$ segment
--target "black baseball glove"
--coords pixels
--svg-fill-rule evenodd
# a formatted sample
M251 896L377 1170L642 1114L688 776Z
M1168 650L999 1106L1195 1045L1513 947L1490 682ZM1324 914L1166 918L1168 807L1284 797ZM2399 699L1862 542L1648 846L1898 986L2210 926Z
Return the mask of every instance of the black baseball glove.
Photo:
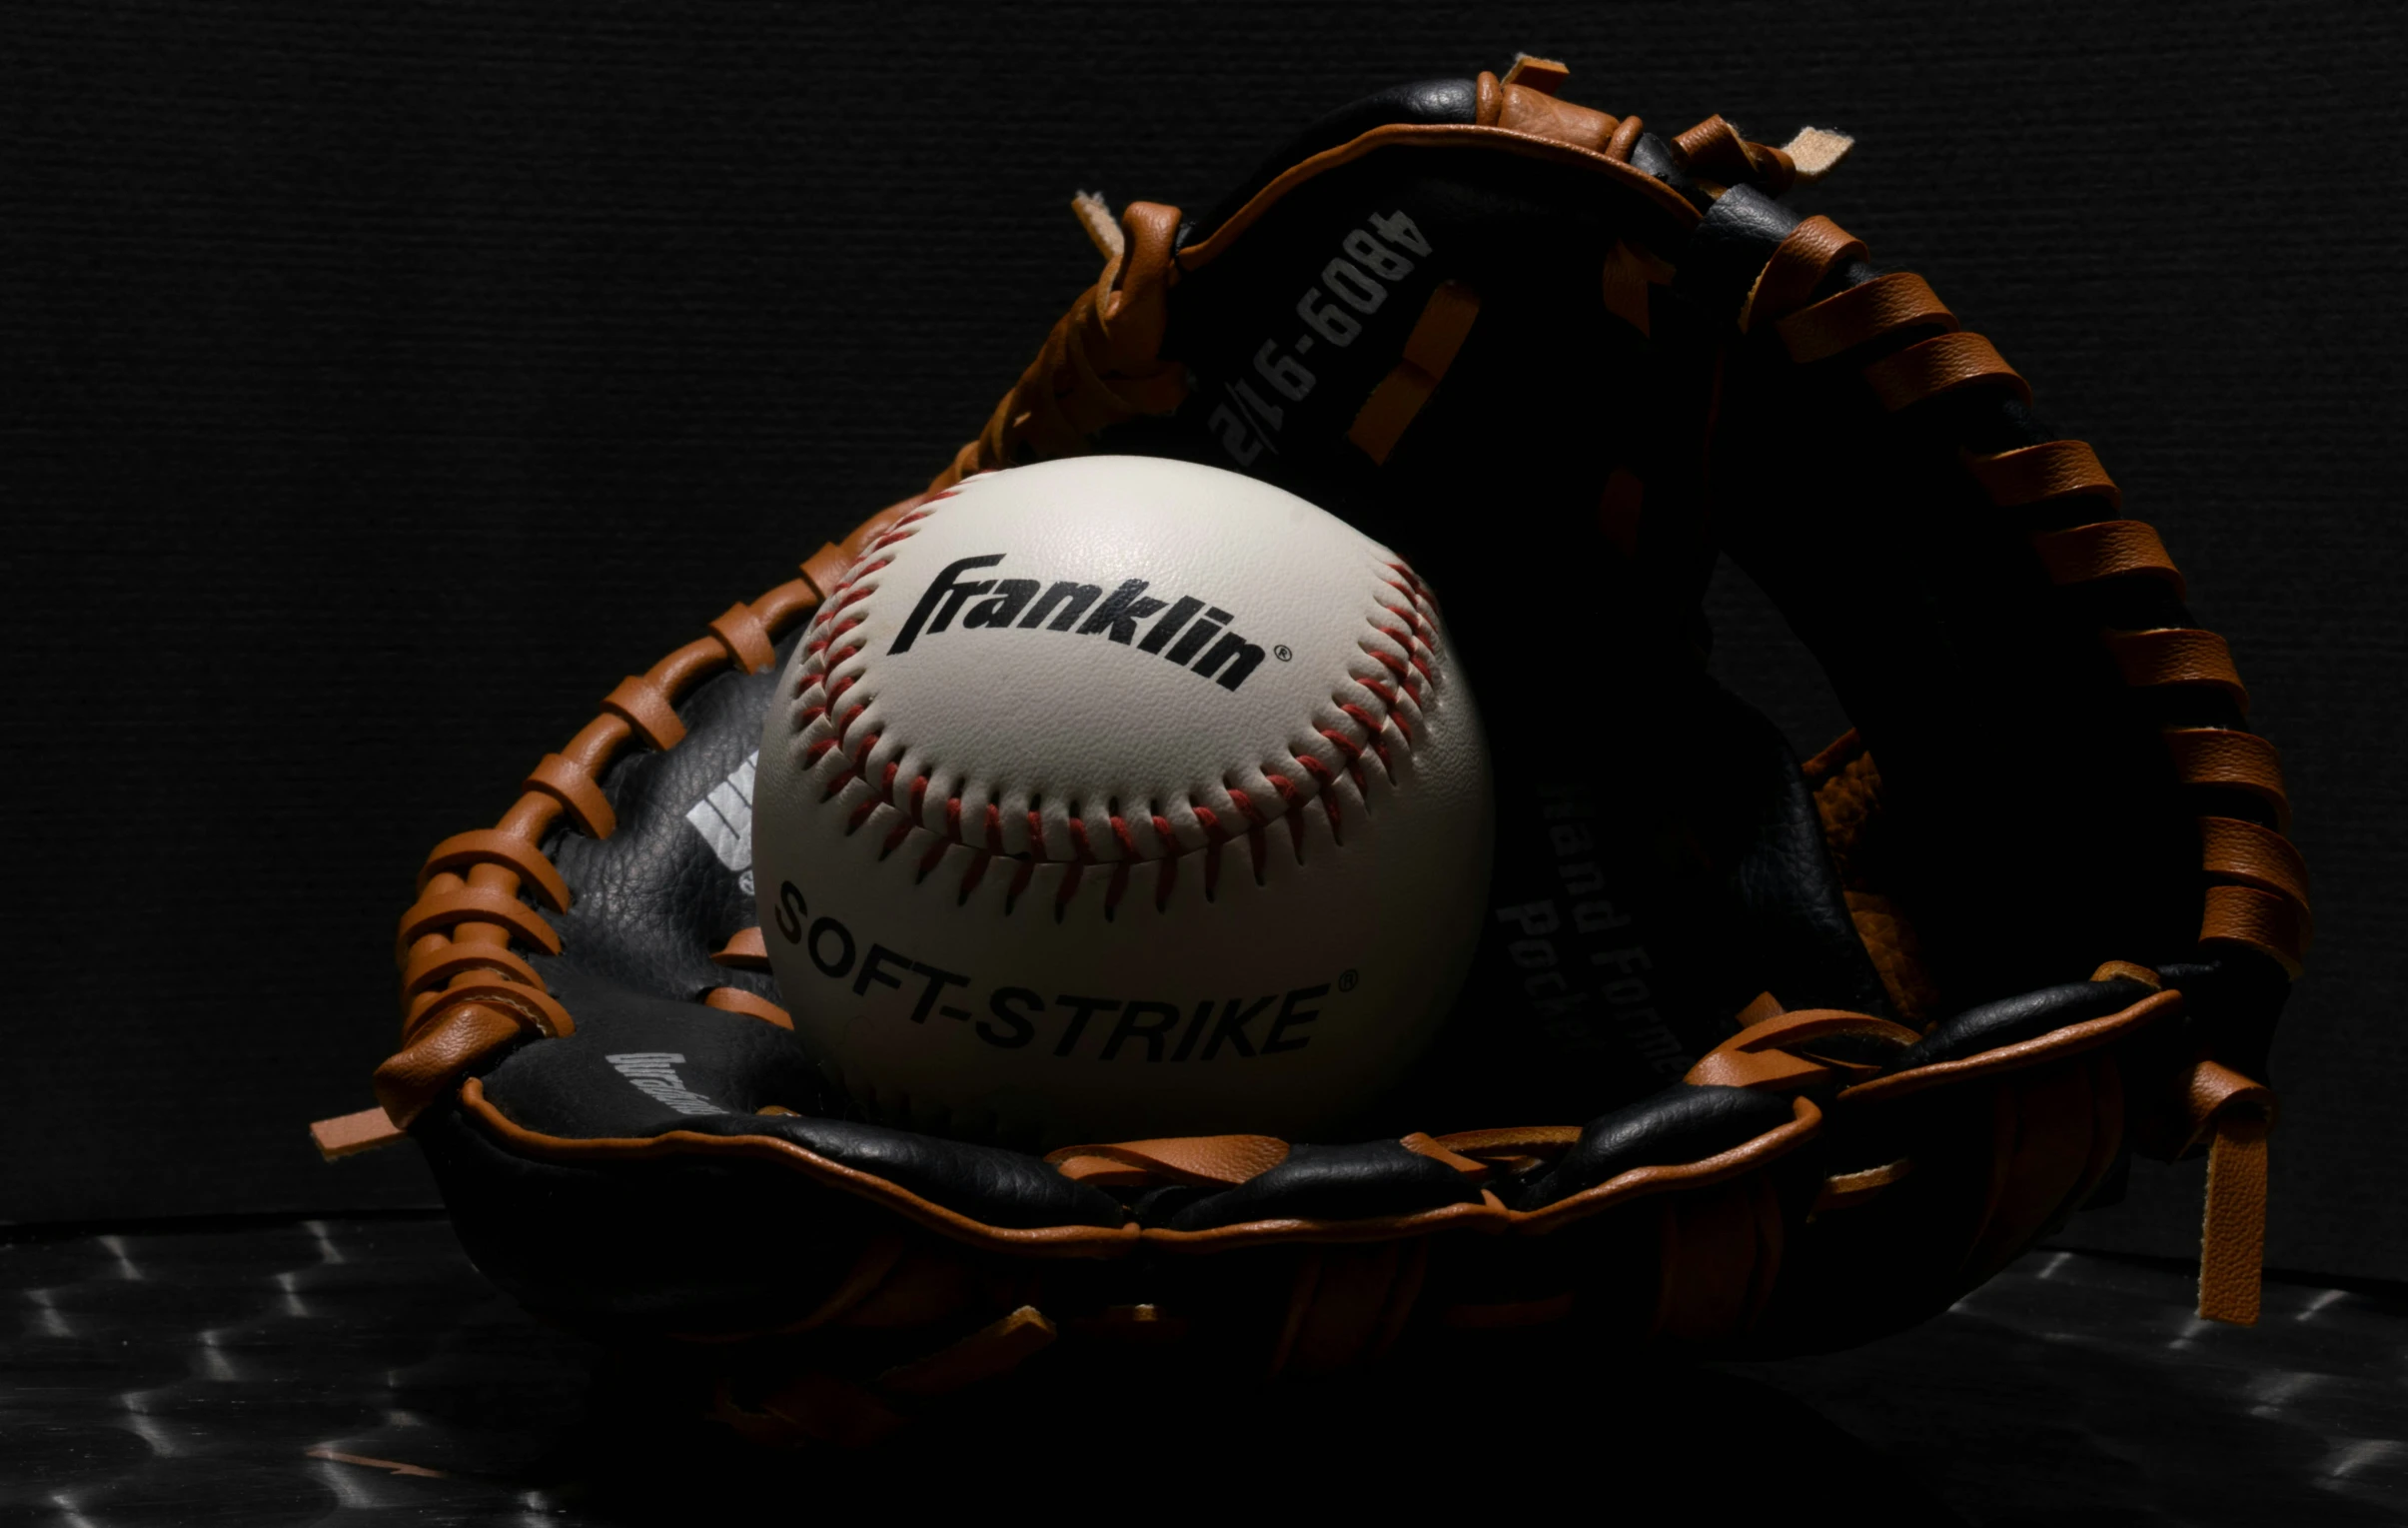
M531 1309L608 1338L695 1352L719 1415L747 1434L862 1440L1045 1349L1049 1365L1101 1351L1232 1373L1318 1372L1536 1326L1616 1346L1762 1354L1853 1343L1935 1313L2115 1182L2126 1154L2212 1151L2201 1311L2254 1317L2272 1026L2308 939L2305 888L2273 750L2253 735L2224 643L2189 620L2177 571L2081 443L2056 438L2018 376L1914 275L1875 266L1858 240L1778 200L1846 145L1812 129L1775 150L1713 118L1673 138L1557 98L1562 68L1526 59L1510 74L1405 85L1323 118L1210 210L1077 201L1106 265L937 488L970 474L1083 451L1174 456L1254 474L1325 506L1404 554L1437 590L1490 722L1498 790L1498 862L1473 976L1437 1051L1367 1139L1305 1143L1246 1136L1137 1141L1039 1156L867 1123L791 1031L766 968L749 873L750 761L778 664L883 514L604 699L602 714L535 770L503 822L438 844L399 931L405 1045L376 1075L382 1109L320 1127L337 1153L407 1130L430 1156L471 1255ZM1855 729L1802 766L1769 723L1707 678L1701 595L1718 552L1756 579L1823 665Z

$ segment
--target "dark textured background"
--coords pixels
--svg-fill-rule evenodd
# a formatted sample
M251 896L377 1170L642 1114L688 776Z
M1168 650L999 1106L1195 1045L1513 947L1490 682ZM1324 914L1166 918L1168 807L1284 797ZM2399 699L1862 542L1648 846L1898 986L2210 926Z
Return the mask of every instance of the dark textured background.
M0 511L5 520L7 1011L0 1023L0 1219L66 1219L430 1202L412 1152L320 1166L301 1125L367 1103L367 1073L394 1040L392 927L428 845L507 806L523 770L591 715L600 694L869 511L920 484L979 422L1096 264L1063 205L1072 188L1200 205L1306 119L1385 82L1504 66L1519 47L1570 59L1574 98L1676 130L1717 109L1774 142L1807 121L1859 134L1858 153L1810 202L1934 285L2034 381L2047 412L2093 444L2187 569L2201 620L2228 635L2300 801L2296 835L2319 876L2319 947L2283 1035L2271 1261L2346 1275L2408 1278L2393 1078L2400 1074L2403 615L2390 590L2408 543L2389 472L2400 405L2402 13L2052 4L1958 12L1908 6L1130 7L316 7L285 10L19 3L0 15ZM1828 700L1760 604L1721 585L1722 669L1811 749L1838 726ZM2127 1205L2078 1220L2067 1241L2180 1254L2194 1245L2197 1171L2139 1170Z

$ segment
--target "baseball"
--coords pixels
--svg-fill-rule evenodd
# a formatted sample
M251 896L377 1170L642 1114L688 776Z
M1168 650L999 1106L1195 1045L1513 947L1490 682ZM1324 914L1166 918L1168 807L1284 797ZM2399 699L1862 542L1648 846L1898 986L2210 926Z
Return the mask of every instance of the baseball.
M1428 1044L1458 989L1479 933L1492 841L1489 766L1476 710L1427 590L1397 556L1302 499L1239 475L1174 461L1100 456L984 474L922 504L865 547L804 632L767 715L755 785L755 869L764 939L795 1027L875 1118L915 1129L1055 1144L1195 1133L1307 1134L1376 1098Z

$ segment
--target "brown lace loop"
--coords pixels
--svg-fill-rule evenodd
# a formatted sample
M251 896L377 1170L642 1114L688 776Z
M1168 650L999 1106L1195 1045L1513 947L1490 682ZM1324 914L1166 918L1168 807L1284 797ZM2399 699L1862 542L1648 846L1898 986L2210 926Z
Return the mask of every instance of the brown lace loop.
M548 990L548 985L526 960L502 944L424 938L415 945L404 967L403 993L406 1000L441 989L444 984L467 972L498 972L538 990Z
M625 721L637 737L654 750L665 751L684 739L685 732L663 687L648 676L629 676L613 689L602 703L604 711Z
M1603 151L1610 145L1620 124L1617 119L1605 113L1554 98L1551 93L1508 82L1502 86L1500 108L1493 126L1591 151Z
M1760 319L1778 319L1789 315L1806 301L1844 261L1863 259L1866 246L1826 217L1817 215L1804 220L1780 243L1758 278L1741 310L1740 328L1750 331Z
M2274 958L2293 979L2300 974L2312 936L2309 911L2304 904L2281 895L2237 885L2213 885L2207 888L2200 938L2203 944L2230 943L2253 949Z
M2132 687L2196 686L2216 690L2245 714L2249 698L2233 666L2224 638L2200 629L2180 628L2138 632L2109 632L2104 641L2126 684Z
M407 966L413 942L432 933L445 932L466 921L500 925L522 940L557 956L562 950L561 939L552 926L514 894L497 888L467 884L445 885L451 877L438 877L423 896L402 915L397 940L396 965Z
M1054 327L1036 358L996 408L985 428L930 485L938 491L977 473L1087 451L1096 431L1135 417L1173 413L1186 396L1185 369L1159 356L1167 315L1167 294L1176 274L1174 256L1180 213L1173 207L1139 201L1123 210L1119 248L1107 248L1103 275Z
M544 756L499 826L456 834L436 845L419 877L419 898L401 919L395 953L403 970L406 1045L377 1072L378 1096L396 1125L406 1126L426 1104L488 1056L526 1034L563 1035L574 1031L574 1019L512 943L560 954L560 933L519 895L523 890L552 911L564 910L572 897L566 881L536 846L562 819L593 838L607 838L616 828L615 816L596 776L630 740L670 749L686 735L674 705L691 687L731 667L755 673L773 663L775 638L817 607L820 595L806 576L785 582L750 604L737 604L708 624L710 635L673 650L644 674L625 679L563 752ZM720 987L703 996L705 1004L791 1027L783 1009L740 988ZM821 549L847 561L863 539L920 500L914 498L873 517L840 549ZM351 1137L339 1131L328 1139L347 1150Z
M607 839L615 830L615 814L590 771L560 754L546 755L524 782L525 788L543 792L559 802L578 831L597 839Z
M2097 497L2109 515L2121 508L2121 493L2103 469L2091 447L2080 441L2057 440L1994 454L1967 457L1966 465L1992 504L2005 508L2035 506L2083 495Z
M1636 115L1623 117L1603 151L1608 158L1620 163L1628 164L1644 131L1643 120Z
M2003 359L1986 338L1964 331L1933 337L1866 365L1862 373L1884 408L1894 412L1937 397L1976 387L2002 387L2020 402L2029 403L2029 386Z
M2053 584L2067 586L2128 577L2144 577L2163 583L2179 598L2185 591L2184 581L2154 529L2143 522L2117 519L2034 536L2031 544Z
M775 656L766 625L750 606L739 602L708 624L708 629L724 649L730 662L743 673L757 673L769 668Z
M2291 814L2276 748L2264 739L2251 734L2221 729L2169 729L2162 734L2178 778L2185 784L2244 792L2272 808L2278 829L2287 830Z
M1796 166L1791 156L1781 150L1747 140L1724 118L1716 114L1674 137L1669 146L1677 161L1689 174L1725 186L1747 182L1775 197L1785 194L1796 181Z
M1823 360L1912 329L1926 330L1938 335L1956 331L1958 321L1922 278L1911 273L1900 272L1881 276L1837 293L1779 321L1775 328L1792 359L1804 365Z
M481 864L501 865L513 871L546 909L563 912L570 905L571 894L565 880L535 844L523 836L498 829L475 829L443 839L430 853L419 874L417 885L422 894L433 877L442 873L459 873Z
M2302 856L2283 834L2252 822L2227 817L2207 816L2200 819L2204 864L2207 871L2287 897L2305 907L2309 900L2308 873Z

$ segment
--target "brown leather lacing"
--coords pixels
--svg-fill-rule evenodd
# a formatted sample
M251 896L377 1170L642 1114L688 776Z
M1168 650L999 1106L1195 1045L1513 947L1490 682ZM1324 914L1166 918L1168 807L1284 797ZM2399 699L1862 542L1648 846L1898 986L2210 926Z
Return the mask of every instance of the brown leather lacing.
M1920 278L1902 272L1880 277L1813 302L1807 300L1846 261L1862 258L1864 246L1821 216L1806 220L1777 248L1742 312L1748 329L1772 328L1795 362L1818 361L1922 334L1858 368L1871 393L1892 413L1964 389L1989 389L2028 403L2029 387L1982 336L1966 333ZM2305 866L2280 829L2289 812L2273 749L2240 730L2186 726L2165 729L2169 757L2184 785L2221 793L2236 788L2272 806L2276 827L2212 812L2199 817L2207 890L2201 942L2241 944L2270 956L2296 977L2312 934ZM2054 585L2067 588L2128 579L2157 580L2179 593L2182 578L2150 526L2116 516L2122 497L2087 444L2054 441L1962 459L1991 504L2031 525L2030 545ZM2107 631L2102 638L2128 686L2137 690L2200 689L2219 694L2245 713L2248 698L2221 637L2196 628Z
M1179 277L1181 255L1198 262L1282 187L1274 182L1202 247L1177 249L1181 210L1158 203L1131 202L1116 224L1097 195L1080 193L1072 209L1106 261L1099 279L1054 326L1041 349L980 432L929 485L940 492L979 472L1086 453L1098 431L1140 417L1173 414L1187 396L1185 368L1161 354L1169 293ZM1470 126L1411 126L1377 130L1343 149L1315 157L1333 164L1373 143L1475 133L1513 135L1535 152L1539 144L1575 148L1627 168L1644 129L1638 116L1620 117L1554 99L1569 70L1551 61L1525 57L1502 78L1486 71L1477 78L1475 122ZM1439 287L1409 337L1404 358L1369 398L1349 435L1376 462L1383 461L1450 366L1478 313L1479 296L1459 282ZM1748 141L1717 115L1673 139L1672 152L1714 194L1743 181L1775 194L1827 172L1851 144L1844 136L1809 128L1784 150ZM1632 179L1678 205L1678 195L1632 170Z
M1960 392L1983 390L2029 402L2029 388L1983 336L1967 333L1921 278L1903 272L1886 275L1816 298L1865 247L1823 216L1802 221L1773 253L1741 310L1744 331L1771 329L1794 362L1806 365L1860 353L1872 357L1855 368L1874 398L1890 413ZM2199 938L2204 948L2238 945L2270 956L2295 978L2312 937L2306 868L2284 833L2289 809L2274 749L2245 730L2184 723L2161 731L2175 776L2198 798L2204 906ZM2183 581L2153 529L2119 515L2122 497L2086 443L2062 440L1961 457L1964 467L1992 505L2025 524L2036 560L2056 587L2074 589L2136 580L2160 582L2179 596ZM2211 1141L2210 1191L2203 1234L2201 1315L2243 1322L2255 1320L2264 1195L2264 1136L2273 1111L2271 1092L2204 1055L2193 1061L2185 1102L2192 1144ZM2245 714L2248 698L2221 637L2189 626L2104 630L2101 639L2128 687L2148 694L2206 693ZM1691 154L1733 155L1720 136L1708 135ZM2241 801L2269 818L2261 822L2228 814Z
M802 575L709 622L708 635L678 648L641 675L628 677L605 697L602 711L562 752L546 756L526 779L525 792L497 825L445 838L429 855L418 877L418 898L401 918L395 951L403 972L403 1046L375 1073L376 1092L392 1127L404 1127L478 1062L525 1033L566 1035L575 1022L514 943L559 955L561 938L538 910L567 911L572 893L540 844L564 823L596 839L609 837L617 823L598 781L609 764L630 743L658 750L674 747L685 735L674 705L700 684L731 668L754 674L771 666L776 640L814 610L861 543L909 506L909 501L868 521L844 547L827 546L802 566ZM741 988L723 985L703 995L707 1005L789 1025L778 1006ZM332 1138L339 1149L361 1149L375 1132L339 1128Z
M597 777L628 740L668 748L681 736L675 701L730 663L761 669L776 638L813 609L858 548L906 504L805 563L804 576L713 622L712 633L611 692L601 717L529 776L529 791L497 827L449 838L430 856L403 932L407 1048L378 1072L384 1108L330 1123L321 1144L352 1150L409 1119L478 1060L525 1032L568 1033L572 1022L511 942L558 950L558 937L520 898L561 911L571 893L537 845L560 821L600 837L616 825ZM1746 1330L1763 1310L1782 1256L1783 1212L1758 1166L1813 1134L1819 1113L1802 1096L1793 1123L1708 1162L1630 1172L1537 1213L1510 1212L1485 1188L1480 1205L1346 1226L1374 1243L1301 1250L1273 1365L1311 1370L1356 1361L1392 1340L1414 1308L1440 1221L1536 1230L1658 1188L1715 1186L1721 1195L1659 1197L1660 1302L1643 1329L1676 1337ZM1179 406L1185 376L1159 355L1178 211L1134 203L1115 227L1094 197L1075 204L1107 263L981 432L935 482L942 489L972 472L1084 451L1098 429ZM2022 385L1983 340L1965 335L1919 277L1890 275L1810 303L1829 275L1864 249L1825 219L1807 219L1778 251L1747 301L1742 326L1775 322L1794 360L1822 360L1902 332L1930 329L1932 341L1864 366L1866 381L1891 409L1962 388ZM1814 1049L1828 1035L1900 1037L1878 1019L1843 1013L1789 1014L1763 999L1691 1079L1794 1091L1832 1082L1861 1102L2103 1045L2168 1010L2164 995L2029 1042L1885 1077ZM967 1337L861 1385L813 1372L759 1403L718 1395L721 1418L765 1436L877 1436L899 1420L893 1407L1004 1371L1054 1338L1053 1324L1025 1304ZM1967 461L2000 507L2039 507L2033 549L2058 585L2179 578L2152 531L2137 522L2064 515L2065 506L2114 498L2085 445L2054 443ZM2214 1141L2201 1312L2254 1311L2269 1093L2209 1059L2192 1072L2188 1114ZM2304 872L2277 830L2211 814L2201 828L2211 899L2203 934L2265 949L2294 971L2307 934ZM1504 78L1480 77L1478 127L1567 145L1627 166L1642 124L1554 101L1564 67L1527 57ZM1717 116L1672 140L1674 155L1709 196L1744 181L1775 193L1827 171L1850 141L1809 128L1782 150L1751 144ZM1102 1183L1240 1182L1287 1154L1282 1141L1244 1149L1209 1140L1121 1143L1056 1153L1065 1176ZM2165 742L2184 782L2259 803L2279 830L2288 818L2272 748L2237 729L2179 728ZM1386 455L1459 348L1479 300L1462 289L1425 312L1406 351L1420 373L1383 390L1406 403L1358 426L1374 459ZM806 1322L918 1320L927 1287L894 1236L868 1237L855 1270ZM2218 639L2188 631L2120 633L2110 642L2132 685L2208 687L2246 701ZM472 1080L461 1087L465 1107L529 1154L572 1159L690 1150L810 1157L782 1139L687 1135L638 1141L576 1141L538 1136L499 1116ZM1543 1126L1405 1141L1477 1180L1528 1173L1570 1147L1577 1130ZM1607 305L1646 332L1646 287L1671 275L1645 249L1625 243L1607 277ZM1439 1324L1471 1328L1562 1320L1575 1298L1567 1292L1497 1305L1450 1303ZM1315 1228L1288 1222L1189 1234L1054 1227L1056 1233L1222 1247L1292 1239ZM1871 1201L1914 1169L1903 1159L1832 1176L1816 1201L1817 1215ZM1185 1328L1148 1305L1115 1308L1072 1324L1150 1341ZM804 1169L874 1200L916 1200L893 1185L816 1159ZM974 1242L997 1234L932 1205L893 1203L907 1218ZM705 1002L782 1023L784 1012L741 988L718 987ZM765 967L758 930L746 930L712 957L729 968ZM2082 1168L2083 1191L2104 1169L2098 1135ZM2110 965L2104 977L2153 974Z

